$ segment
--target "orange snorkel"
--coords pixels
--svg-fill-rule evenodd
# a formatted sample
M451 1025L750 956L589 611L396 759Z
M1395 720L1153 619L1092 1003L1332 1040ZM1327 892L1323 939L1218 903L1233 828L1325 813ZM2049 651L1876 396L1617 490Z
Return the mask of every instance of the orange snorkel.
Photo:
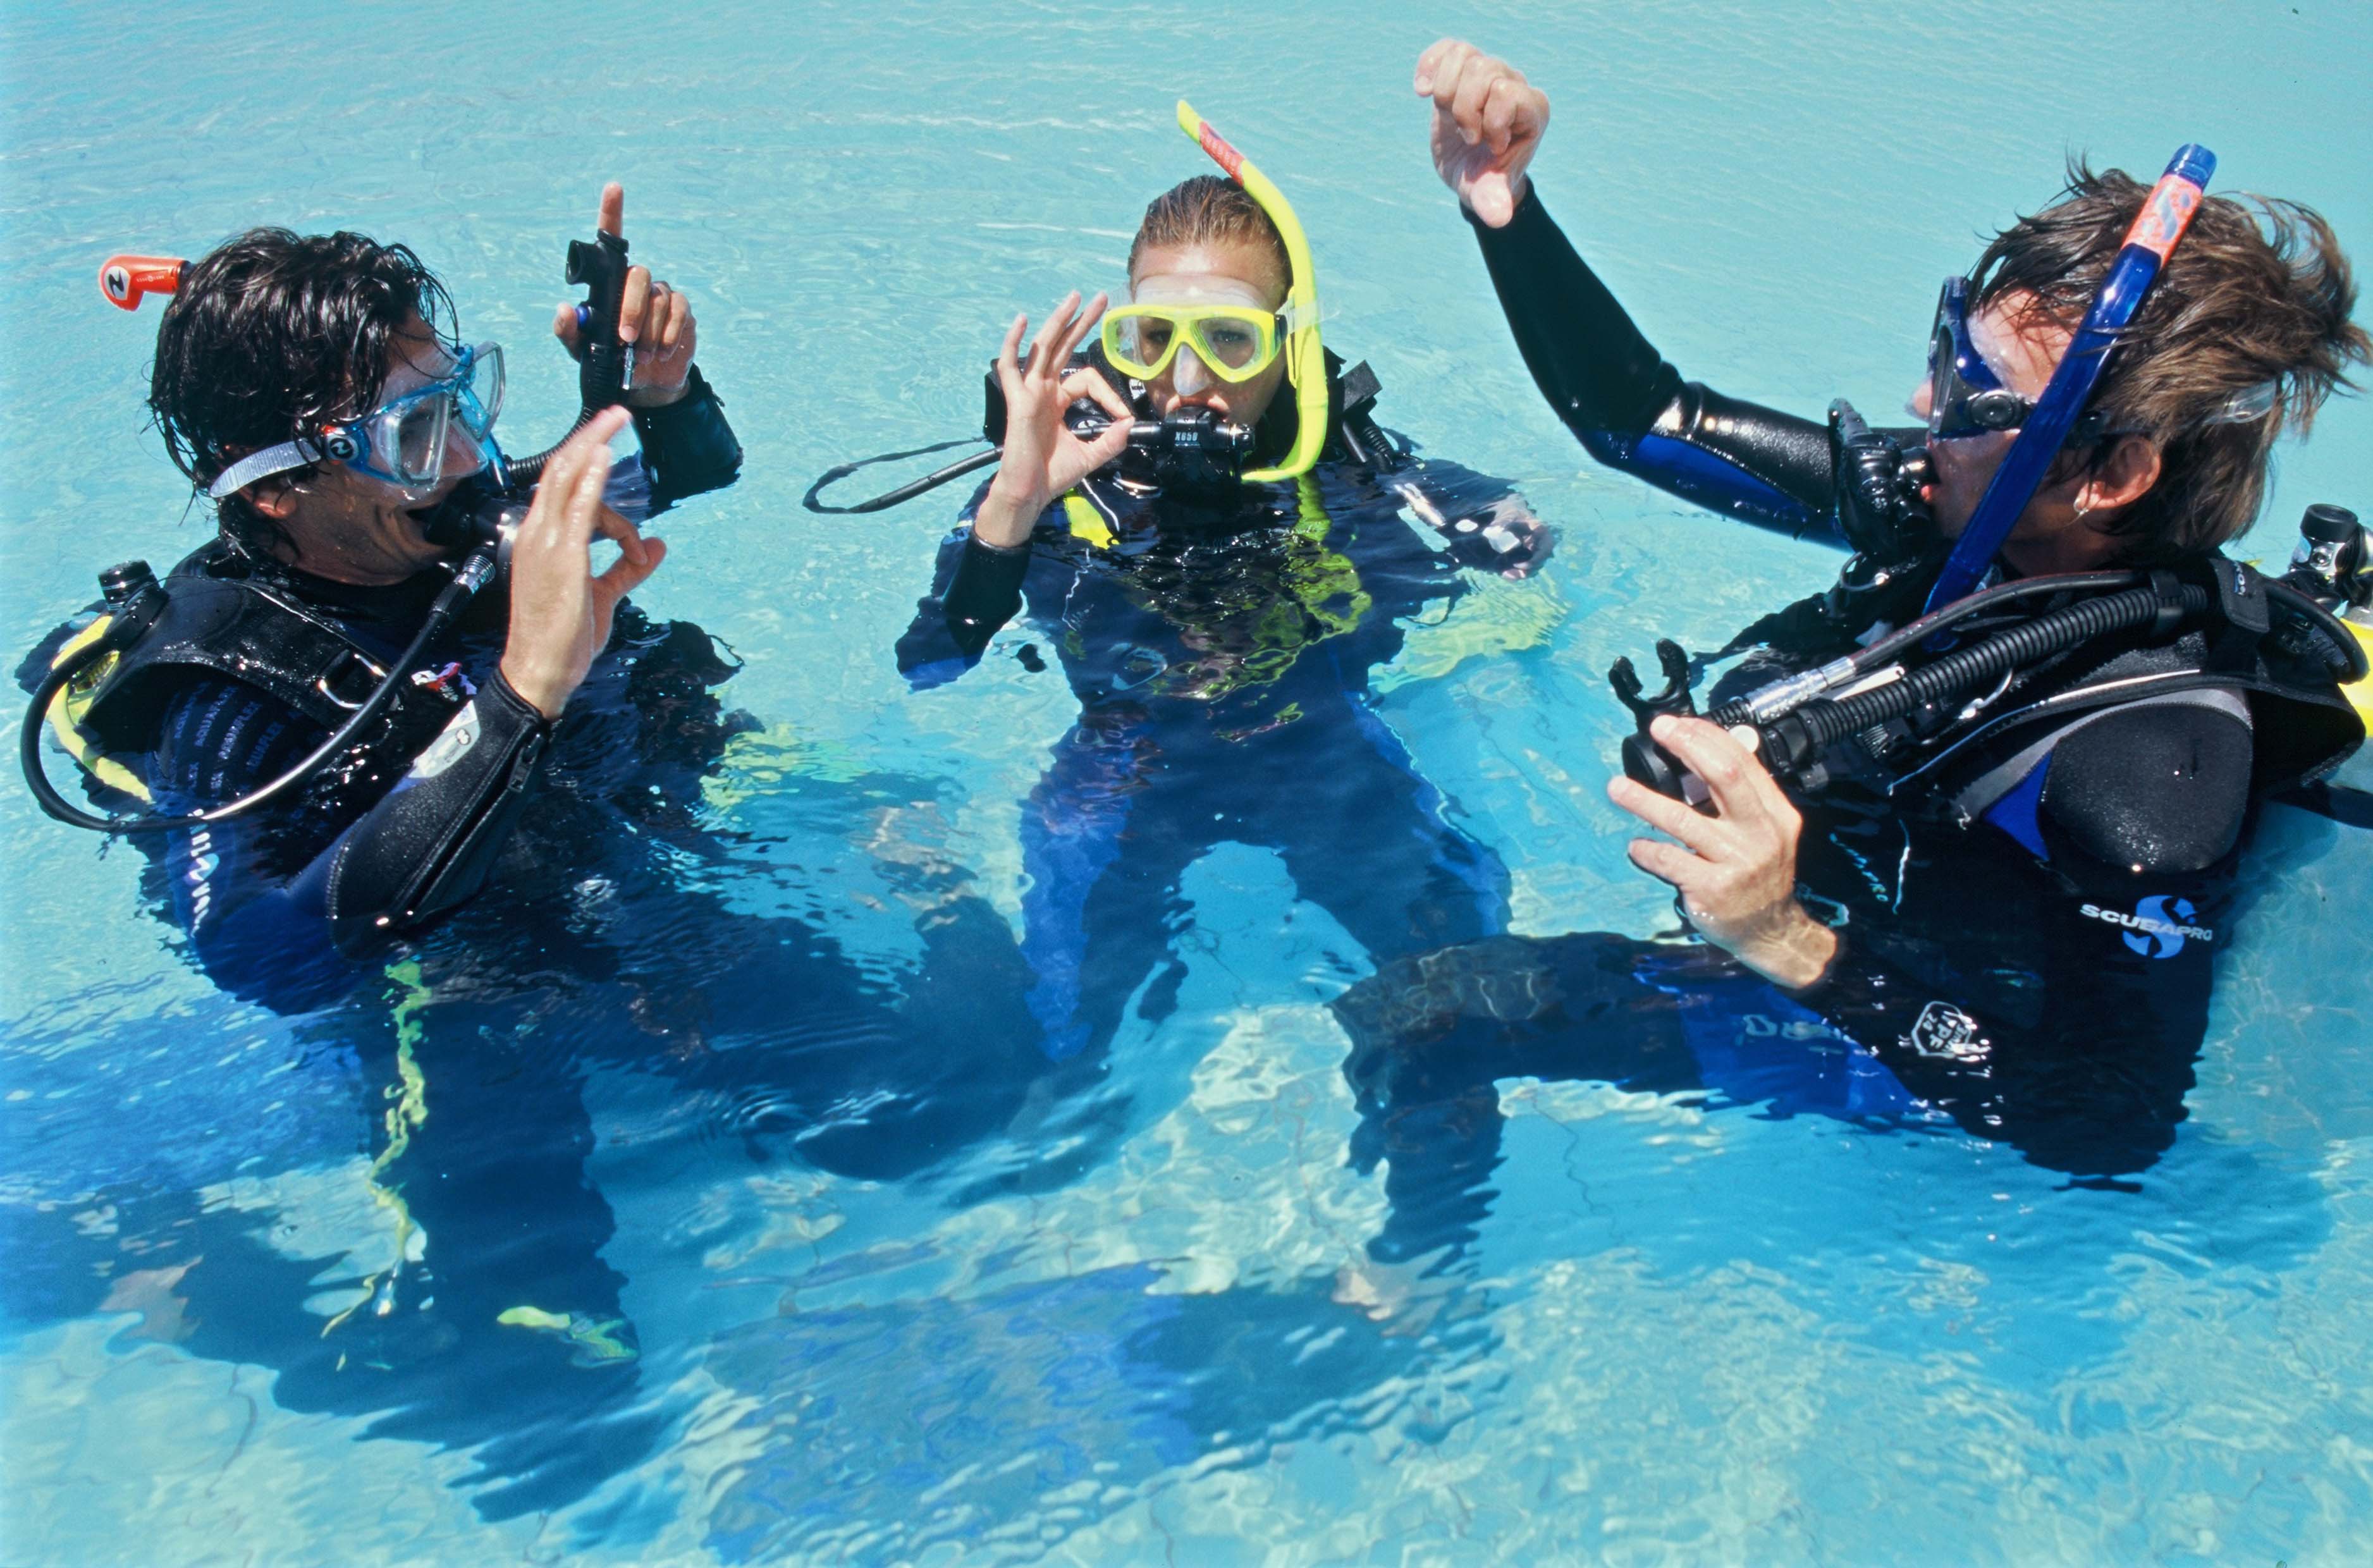
M171 294L177 291L184 261L179 258L121 254L108 257L99 270L99 286L105 298L126 311L136 310L143 298L148 293Z

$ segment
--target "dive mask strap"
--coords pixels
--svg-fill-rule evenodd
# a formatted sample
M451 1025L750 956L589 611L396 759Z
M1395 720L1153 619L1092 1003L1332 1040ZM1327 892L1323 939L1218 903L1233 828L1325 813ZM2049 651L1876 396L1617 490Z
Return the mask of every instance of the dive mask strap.
M352 439L342 431L333 432L319 442L293 440L257 451L227 467L206 488L208 498L219 501L260 479L308 466L326 459L343 459L351 454ZM342 444L350 450L344 453L336 450Z

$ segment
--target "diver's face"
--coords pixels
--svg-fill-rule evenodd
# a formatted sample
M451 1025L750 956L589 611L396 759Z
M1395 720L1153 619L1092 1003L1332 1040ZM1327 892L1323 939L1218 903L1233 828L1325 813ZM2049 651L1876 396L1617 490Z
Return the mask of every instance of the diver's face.
M262 485L251 494L256 507L278 523L289 540L282 552L290 564L320 577L357 585L381 585L403 581L439 560L447 552L427 541L424 520L478 464L470 442L449 441L445 474L427 489L405 488L368 475L341 462L321 462L311 475L277 487ZM415 315L392 335L380 403L392 401L451 373L453 358L430 327Z
M2026 296L2009 295L1970 315L1970 338L2006 389L2031 401L2040 396L2074 333L2039 315L2021 320L2019 308ZM2016 442L2018 432L2015 429L1935 439L1929 443L1935 479L1923 493L1946 538L1956 538L1966 528L1994 474ZM2063 524L2075 509L2059 492L2076 488L2074 485L2041 486L2010 536L2013 541L2033 538ZM1908 407L1924 421L1932 408L1932 387L1924 380Z
M1131 302L1143 304L1246 306L1272 312L1281 308L1289 287L1271 256L1252 246L1198 244L1175 247L1150 246L1140 252L1131 280ZM1285 356L1282 352L1251 380L1231 383L1213 374L1189 345L1184 345L1160 376L1146 385L1155 415L1165 416L1186 405L1208 406L1215 415L1248 427L1257 424L1285 378Z

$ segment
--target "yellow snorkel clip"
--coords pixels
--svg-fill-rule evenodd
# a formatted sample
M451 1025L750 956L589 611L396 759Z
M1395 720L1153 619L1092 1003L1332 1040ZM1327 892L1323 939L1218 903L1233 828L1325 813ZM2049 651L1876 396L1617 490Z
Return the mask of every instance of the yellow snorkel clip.
M1279 231L1286 250L1292 276L1284 311L1290 326L1284 347L1288 378L1295 392L1299 426L1293 448L1278 466L1245 473L1245 481L1261 483L1297 478L1313 469L1327 440L1330 410L1314 267L1304 232L1289 203L1271 181L1212 128L1182 99L1177 105L1177 123L1267 214Z

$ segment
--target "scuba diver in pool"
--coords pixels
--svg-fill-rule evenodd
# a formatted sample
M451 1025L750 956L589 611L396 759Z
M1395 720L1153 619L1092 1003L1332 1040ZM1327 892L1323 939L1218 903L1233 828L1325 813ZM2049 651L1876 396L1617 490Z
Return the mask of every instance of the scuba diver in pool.
M1460 198L1527 366L1560 416L1598 460L1714 510L1854 551L1836 588L1757 622L1715 658L1749 650L1698 717L1686 655L1665 644L1666 690L1649 695L1626 661L1612 677L1642 722L1609 795L1660 835L1630 845L1636 865L1672 885L1692 942L1644 942L1603 933L1475 943L1396 963L1340 999L1363 1109L1362 1154L1390 1156L1394 1217L1374 1255L1408 1258L1460 1239L1479 1213L1499 1142L1495 1077L1589 1077L1841 1115L1888 1115L1918 1102L2081 1181L2145 1169L2172 1141L2206 1023L2212 965L2238 915L2231 875L2255 801L2329 773L2362 742L2367 603L2363 532L2337 508L2311 511L2299 569L2275 582L2216 554L2254 521L2279 430L2301 429L2367 349L2348 265L2323 220L2299 205L2203 197L2210 157L2188 147L2157 188L2078 168L2059 201L2006 228L1942 298L1916 431L1874 431L1841 403L1827 426L1726 398L1666 365L1565 240L1526 174L1549 117L1547 98L1508 64L1444 40L1418 63L1438 171Z
M526 807L541 793L638 788L636 738L661 734L730 671L696 627L654 624L623 601L660 567L666 547L607 503L614 497L646 516L735 479L742 451L693 359L698 331L686 297L625 262L621 188L602 193L600 240L571 253L594 299L555 322L555 335L581 359L582 426L555 451L514 461L495 441L506 375L501 348L452 336L450 299L410 250L355 236L251 229L192 263L114 257L101 285L119 305L167 291L149 403L173 460L216 508L218 533L158 582L142 562L110 569L98 618L37 649L19 678L40 691L25 733L28 778L51 814L156 847L172 912L203 965L225 987L286 1007L323 1000L359 970L341 956L371 956L462 902L493 875ZM35 723L44 717L75 756L98 803L146 809L98 817L61 799L40 770ZM606 443L632 421L642 452L614 486ZM619 560L597 575L589 553L597 534L620 544Z
M1373 422L1375 380L1363 365L1346 372L1320 344L1315 276L1300 227L1275 186L1181 104L1180 123L1233 178L1192 178L1151 204L1129 252L1130 301L1064 299L1021 357L1026 320L1012 322L995 365L988 434L1002 444L998 472L941 552L932 590L896 653L918 688L955 678L1017 613L1045 630L1082 708L1023 811L1025 951L1038 978L1030 1004L1058 1060L1108 1040L1133 992L1146 1019L1167 1013L1184 968L1170 949L1186 918L1177 887L1186 867L1217 843L1274 847L1300 889L1379 958L1493 932L1505 919L1505 876L1368 705L1369 673L1400 651L1403 618L1462 594L1462 565L1521 578L1547 556L1549 540L1504 485L1446 464L1411 462Z
M98 619L64 628L28 661L29 780L53 815L131 835L151 855L147 888L222 989L298 1019L287 1071L374 1079L371 1188L396 1232L395 1262L368 1276L335 1258L282 1257L265 1223L191 1192L127 1182L124 1202L163 1215L136 1256L105 1237L60 1305L63 1316L96 1310L112 1270L168 1271L192 1307L193 1352L274 1366L286 1408L371 1412L379 1426L477 1452L489 1515L555 1505L635 1460L664 1422L637 1387L636 1339L606 1248L617 1226L586 1164L597 1141L580 1082L595 1072L658 1076L682 1121L751 1144L754 1154L880 1180L907 1177L1012 1129L1047 1069L1020 1000L1027 982L1006 925L943 857L873 866L885 895L916 911L912 970L848 954L824 921L752 914L750 895L806 902L812 887L777 888L766 841L711 825L730 743L766 744L715 690L736 668L699 626L649 618L623 598L660 566L663 548L631 519L733 481L742 454L694 359L697 327L686 297L625 263L619 187L602 197L599 238L570 254L591 299L554 327L579 357L583 427L553 453L513 459L496 442L502 354L455 342L448 296L411 251L360 237L254 230L189 263L117 257L101 275L117 304L166 291L150 403L176 462L216 503L220 532L159 581L129 567L110 571ZM863 838L930 795L927 780L809 780L789 766L767 802L794 802ZM66 802L39 771L45 731L80 762L98 814ZM223 1115L218 1180L245 1168L235 1114ZM310 1305L327 1279L354 1294L328 1328ZM631 421L641 451L614 466L605 444ZM597 574L589 554L596 535L619 542L620 559Z

